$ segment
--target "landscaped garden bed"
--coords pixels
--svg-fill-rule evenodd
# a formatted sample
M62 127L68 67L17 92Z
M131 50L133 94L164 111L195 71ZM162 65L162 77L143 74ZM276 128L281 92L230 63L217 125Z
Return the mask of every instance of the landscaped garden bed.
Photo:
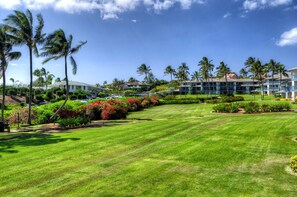
M218 104L213 107L214 112L221 113L236 113L240 111L240 109L242 109L244 113L251 114L256 113L260 113L279 112L286 112L291 111L292 107L292 105L291 104L286 102L282 103L279 103L261 104L254 102L249 102L247 103L224 103Z

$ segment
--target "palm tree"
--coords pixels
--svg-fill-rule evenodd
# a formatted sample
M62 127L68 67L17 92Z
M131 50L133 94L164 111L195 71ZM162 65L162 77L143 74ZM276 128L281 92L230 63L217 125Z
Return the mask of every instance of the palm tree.
M148 79L148 75L151 70L150 66L146 66L146 64L143 64L137 68L137 73L141 75L145 74L143 75L145 75L145 79Z
M42 81L44 81L46 90L47 90L47 86L52 83L52 81L55 76L48 71L44 68L41 68L40 71L41 76L44 76L44 80Z
M13 84L13 87L15 85L15 81L14 78L10 78L10 80Z
M262 64L260 60L257 60L252 66L252 70L255 74L255 78L256 77L261 86L261 100L264 100L264 84L265 78L267 74L268 70L267 71L267 66Z
M170 75L170 78L172 82L173 76L176 72L175 69L173 69L171 65L168 65L165 69L164 75L165 74L166 75Z
M86 44L86 40L85 42L80 42L78 46L72 47L72 43L73 37L72 35L69 35L69 37L66 37L65 32L61 29L60 29L47 36L46 41L44 46L42 49L43 51L41 55L47 58L43 61L43 65L44 64L52 60L57 60L63 58L64 60L65 77L66 85L66 97L63 103L50 119L53 120L59 112L65 105L68 99L69 95L68 69L67 62L69 56L70 61L72 65L72 70L73 74L76 74L77 70L77 64L72 55L78 52L82 46Z
M8 66L9 61L18 59L21 57L21 53L19 52L12 52L13 46L13 38L9 35L6 32L5 27L1 26L0 27L0 62L2 74L3 83L2 96L1 116L2 122L6 121L5 120L4 118L5 102L5 91L6 79L5 72Z
M243 78L247 78L248 77L248 73L245 68L242 68L239 72L240 76L238 77Z
M253 85L253 91L254 101L255 99L255 91L254 93L255 89L255 84L254 86L255 80L255 73L253 68L252 68L254 64L256 61L254 57L250 57L246 60L245 65L248 70L248 71L252 73Z
M61 82L60 76L59 78L58 76L55 80L55 82Z
M202 78L202 79L206 81L208 85L208 94L210 94L210 87L209 78L211 77L211 73L214 67L213 63L212 65L212 60L208 60L208 58L207 57L203 57L201 61L200 60L198 66L200 66L200 71Z
M281 85L283 75L284 77L288 77L288 71L287 71L285 66L284 65L279 63L277 67L277 72L279 75L279 92L281 89Z
M271 59L269 63L267 65L268 72L271 72L272 78L272 92L274 95L274 76L277 72L277 69L280 63L277 62L272 59Z
M32 14L29 9L28 11L27 9L26 13L18 11L14 11L14 14L9 15L5 20L7 24L8 30L11 35L14 39L17 45L25 45L27 46L29 50L30 64L30 76L29 99L28 122L29 125L31 125L31 114L32 96L33 92L32 88L33 80L33 52L37 57L38 55L38 51L37 46L38 44L42 44L44 41L45 34L41 33L44 26L44 22L43 18L41 14L38 14L37 17L38 23L36 27L33 27L33 18Z
M187 63L182 63L181 66L178 67L178 70L175 74L176 77L181 81L185 81L189 79L188 77L190 73L189 72L189 67L185 64Z
M200 81L199 80L201 77L200 73L198 71L194 71L196 72L193 72L192 76L191 74L192 80Z
M133 82L137 82L137 81L134 77L130 77L128 80L128 82L131 82L129 83Z
M44 80L41 73L41 70L37 69L35 69L33 73L33 75L37 77L36 84L34 84L40 87L42 87L44 82Z
M217 69L217 73L219 77L224 77L225 79L227 94L228 96L229 94L229 88L227 83L228 83L227 79L227 75L231 72L231 70L228 66L228 65L223 62L220 62L220 65L215 69Z

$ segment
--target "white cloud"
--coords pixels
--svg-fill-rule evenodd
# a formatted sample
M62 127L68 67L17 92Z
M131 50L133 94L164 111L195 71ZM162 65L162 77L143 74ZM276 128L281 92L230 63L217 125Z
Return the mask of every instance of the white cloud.
M223 17L224 18L226 18L231 17L231 13L227 12L229 13L224 14Z
M176 4L180 5L181 9L188 9L194 4L203 4L208 0L0 0L0 7L6 9L12 9L23 6L24 7L35 10L39 10L47 8L52 8L56 10L65 12L69 13L73 13L85 11L97 11L99 10L103 19L118 18L119 15L125 12L135 10L138 6L143 5L150 10L154 10L155 12L159 12L163 10L167 10Z
M294 1L292 0L244 0L243 4L243 8L248 11L249 11L257 9L262 9L266 7L274 7L278 6L291 4Z
M294 28L288 31L283 33L280 38L276 43L278 46L285 47L283 46L297 45L297 27Z
M10 10L13 9L21 4L21 0L0 0L0 7L2 7L2 8Z
M137 20L136 19L132 19L131 22L136 23L137 23Z

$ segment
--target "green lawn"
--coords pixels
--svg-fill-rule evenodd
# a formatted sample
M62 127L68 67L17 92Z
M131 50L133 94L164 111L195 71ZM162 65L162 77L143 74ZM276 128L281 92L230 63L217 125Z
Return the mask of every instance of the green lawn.
M297 113L256 114L258 115L211 114L212 105L202 104L192 105L168 105L156 107L129 115L129 118L153 119L150 121L138 121L124 125L77 130L69 132L47 135L37 135L32 138L28 138L0 141L0 196L128 196L296 196L297 188L297 176L292 175L287 172L289 158L297 153L297 143L291 140L297 136Z

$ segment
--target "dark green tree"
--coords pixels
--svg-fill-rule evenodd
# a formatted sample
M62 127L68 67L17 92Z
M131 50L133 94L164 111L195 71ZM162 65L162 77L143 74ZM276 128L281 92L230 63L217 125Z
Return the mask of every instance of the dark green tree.
M44 26L44 22L43 18L41 14L36 15L38 23L36 27L33 26L33 18L32 14L29 9L25 13L20 11L14 11L14 14L9 15L5 20L9 34L13 37L14 41L17 45L25 45L27 46L29 51L30 69L30 74L29 97L29 101L28 120L28 124L31 125L31 114L32 98L33 92L32 88L33 80L33 53L37 56L39 55L37 46L38 44L42 44L44 41L45 34L42 33L43 28Z
M54 114L50 119L54 119L59 112L65 105L67 101L69 98L69 91L68 70L68 59L69 57L72 67L72 73L75 75L77 71L77 64L74 58L73 59L73 54L77 53L81 48L82 46L86 44L86 41L82 42L80 42L77 46L73 47L72 45L73 37L72 35L66 36L64 31L62 29L58 29L60 30L57 30L53 33L47 36L45 44L43 48L42 49L43 51L41 55L46 58L43 62L44 64L52 60L57 60L63 58L64 60L65 79L66 83L66 96L64 102Z

